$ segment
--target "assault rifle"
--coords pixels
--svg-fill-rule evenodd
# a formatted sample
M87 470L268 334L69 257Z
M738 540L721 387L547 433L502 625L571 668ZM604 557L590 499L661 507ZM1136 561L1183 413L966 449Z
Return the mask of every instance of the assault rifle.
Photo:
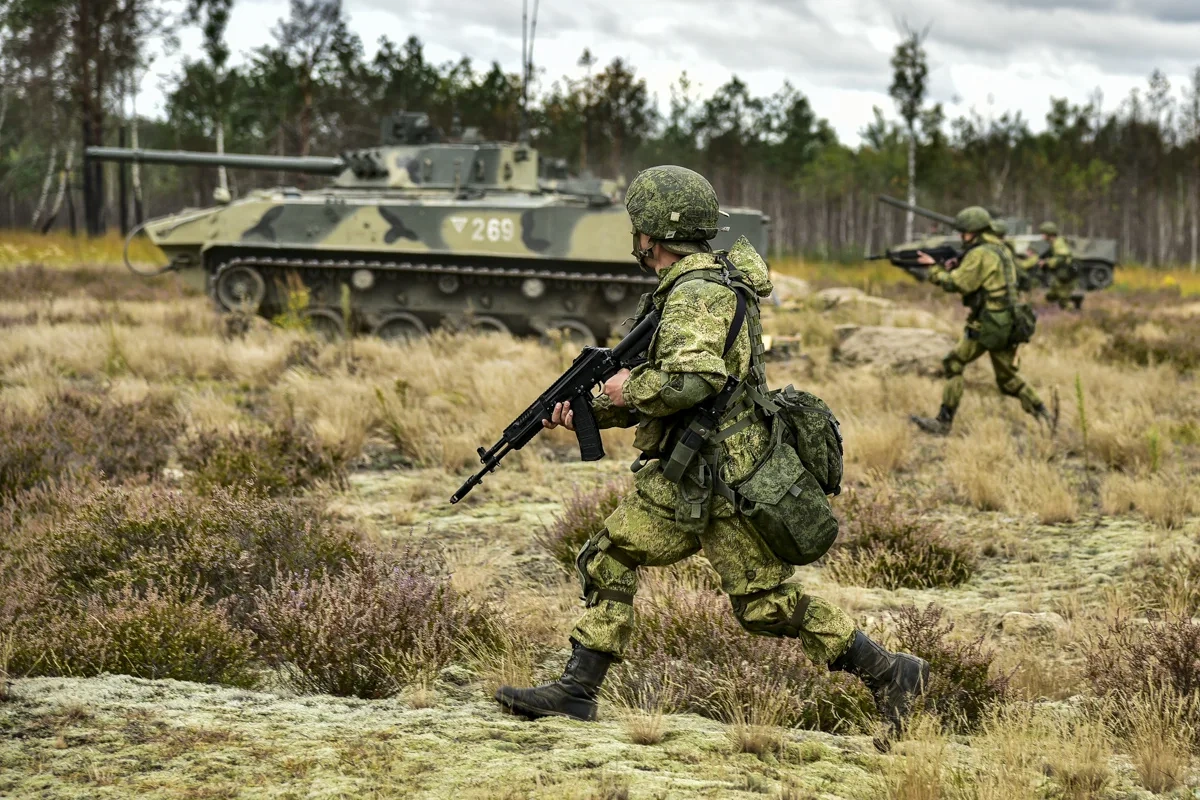
M645 317L613 348L585 347L565 373L560 377L504 430L499 441L486 451L482 446L477 450L484 467L469 478L450 499L451 504L459 502L489 473L495 470L507 454L524 446L543 430L543 421L550 419L557 403L569 401L574 417L574 426L583 462L601 460L605 455L599 429L592 410L593 389L624 368L631 368L645 362L645 354L659 322L659 312L653 311Z
M949 261L961 258L962 251L950 245L944 245L923 249L919 249L892 251L887 251L883 254L867 256L868 261L885 259L907 272L915 278L923 281L927 277L928 265L923 265L918 262L919 253L923 252L929 255L939 264L944 264Z

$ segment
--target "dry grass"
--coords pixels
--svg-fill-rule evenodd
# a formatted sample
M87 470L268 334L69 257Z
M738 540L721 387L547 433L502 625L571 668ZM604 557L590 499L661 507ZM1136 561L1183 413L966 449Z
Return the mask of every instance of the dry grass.
M909 421L898 415L873 417L867 419L857 416L850 417L843 421L843 432L847 442L846 458L851 466L869 475L877 477L892 475L909 467L913 456L913 428Z
M891 800L941 800L952 796L949 742L942 730L942 725L936 718L918 717L912 721L905 739L893 748L897 755L889 764L884 776L887 797Z
M1079 714L1081 687L1078 645L1105 611L1099 605L1125 603L1139 564L1103 564L1109 588L1061 579L1060 563L1090 526L1070 525L1048 537L1039 526L1107 516L1145 518L1158 527L1165 567L1143 611L1194 612L1196 574L1177 550L1200 509L1193 483L1200 448L1200 403L1176 367L1103 358L1112 336L1094 317L1047 314L1034 344L1022 350L1022 372L1049 403L1056 392L1064 400L1057 437L1042 436L1013 399L998 396L986 360L967 369L967 395L952 437L926 438L909 425L906 415L935 409L942 385L936 379L847 369L831 362L828 349L838 322L960 326L959 310L887 266L844 272L784 263L783 268L827 284L834 280L915 303L887 310L865 303L833 310L771 311L771 330L802 334L806 358L770 364L771 384L794 383L824 398L845 424L848 485L876 497L895 496L904 510L946 531L954 544L1008 557L983 560L970 582L934 588L849 587L850 577L826 566L806 567L800 578L871 625L910 601L944 603L948 619L970 625L1014 607L1059 610L1070 629L1053 637L1005 640L989 670L976 659L973 678L1009 676L1010 703L977 709L978 733L953 739L917 725L887 767L880 793L906 798L1084 798L1130 785L1132 770L1114 776L1108 761L1117 752L1127 755L1144 787L1165 792L1184 781L1191 722L1168 699L1134 698L1124 728ZM532 533L560 507L559 459L574 459L573 436L558 430L515 455L445 523L440 506L462 471L569 361L571 354L522 341L441 333L405 346L360 339L347 346L325 346L304 334L257 323L235 336L203 300L156 286L134 301L112 300L101 284L123 273L104 266L84 276L68 270L82 261L105 261L104 242L85 254L45 251L52 278L28 274L23 291L0 300L0 409L32 413L66 390L101 385L112 402L134 405L167 390L176 400L178 437L170 449L172 471L188 436L261 430L295 414L325 450L349 465L398 465L404 472L355 475L355 487L332 498L333 507L388 535L437 547L444 530L456 537L446 554L452 588L474 602L496 603L501 619L495 638L477 637L463 659L472 691L489 692L502 684L531 685L556 676L577 600L577 586L548 573L511 578L513 557L530 558ZM861 686L810 666L794 643L749 636L735 624L712 567L695 557L670 569L645 571L638 603L640 635L672 640L671 651L648 639L612 679L624 735L651 754L675 747L675 711L698 710L728 723L729 750L760 755L770 765L793 756L782 726L863 729ZM451 706L458 692L434 693L436 673L400 663L409 680L402 697L411 707ZM1151 314L1184 313L1182 305L1147 309L1138 340L1157 341L1176 328ZM611 459L628 462L629 432L606 433ZM1072 380L1079 374L1090 428L1085 448ZM579 796L642 795L617 781ZM1165 275L1122 271L1122 281L1161 280ZM1089 307L1125 302L1114 294L1089 298ZM780 796L808 797L810 789L787 785ZM673 685L681 674L697 695Z
M1065 800L1093 800L1101 797L1114 778L1108 759L1113 751L1113 741L1103 721L1090 714L1074 719L1055 719L1055 735L1043 743L1047 773Z
M661 743L667 730L665 707L661 697L651 692L643 692L638 696L633 698L633 702L618 701L618 711L624 731L632 743L642 745L655 745Z
M1117 473L1108 476L1101 486L1100 495L1101 505L1105 513L1115 515L1127 514L1131 511L1139 512L1156 525L1169 529L1179 528L1190 515L1195 514L1200 506L1200 497L1197 493L1194 480L1191 476L1158 474L1133 476Z
M1143 786L1153 792L1162 794L1171 791L1184 782L1190 764L1191 746L1196 734L1190 723L1187 702L1167 687L1154 687L1128 706L1115 712L1125 716L1120 725L1129 729L1129 754Z
M747 753L759 756L782 754L785 742L784 727L791 712L792 699L788 696L789 688L782 684L761 683L748 685L729 683L722 686L719 702L722 713L729 725L727 735L734 752Z
M122 263L124 240L116 231L101 237L72 236L63 232L56 232L46 235L20 230L5 230L0 237L0 269L29 264L42 264L49 267L75 267L81 264L115 268ZM167 260L160 250L142 236L131 244L130 257L135 264L163 264Z

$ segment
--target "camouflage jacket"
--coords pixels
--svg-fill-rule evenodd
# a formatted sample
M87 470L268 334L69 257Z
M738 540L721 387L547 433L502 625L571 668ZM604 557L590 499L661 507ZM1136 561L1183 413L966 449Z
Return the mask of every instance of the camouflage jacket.
M936 265L930 270L929 281L947 291L964 294L964 303L974 308L1003 309L1009 306L1008 279L1016 280L1015 263L1010 252L996 235L986 232L979 235L968 248L956 270L946 270Z
M1040 262L1044 261L1046 270L1054 271L1061 267L1069 267L1073 259L1073 253L1065 238L1060 235L1054 238L1050 248L1044 256L1032 255L1019 260L1019 266L1027 270L1035 268Z
M639 427L633 445L651 458L664 455L674 432L686 418L686 411L719 391L730 375L743 380L749 372L751 351L748 327L743 325L727 355L722 353L736 310L736 297L732 289L711 280L679 280L697 270L720 270L720 264L712 253L688 255L659 274L659 285L648 298L661 313L661 322L651 345L648 362L634 369L623 389L624 408L613 407L604 396L595 402L594 410L601 427ZM722 441L722 471L725 482L735 482L748 475L769 445L769 431L761 421ZM744 237L729 252L730 259L741 270L760 297L768 297L772 289L765 263ZM647 467L638 473L639 489L658 470ZM667 506L666 498L652 498ZM733 425L739 417L725 423Z
M1045 259L1046 269L1053 271L1057 271L1061 268L1069 268L1073 260L1073 254L1069 245L1063 236L1059 235L1052 240L1050 251L1046 254Z

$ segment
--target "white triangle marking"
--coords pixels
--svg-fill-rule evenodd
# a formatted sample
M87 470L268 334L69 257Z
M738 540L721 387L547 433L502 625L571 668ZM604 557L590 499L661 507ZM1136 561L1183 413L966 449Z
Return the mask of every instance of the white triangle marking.
M462 232L467 222L467 218L462 216L452 216L450 220L455 230L460 233Z

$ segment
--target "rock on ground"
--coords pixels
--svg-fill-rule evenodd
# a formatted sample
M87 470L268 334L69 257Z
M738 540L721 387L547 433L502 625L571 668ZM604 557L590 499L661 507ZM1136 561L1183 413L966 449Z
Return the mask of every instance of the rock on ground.
M998 628L1003 635L1019 638L1026 638L1052 635L1067 626L1066 620L1060 615L1054 612L1025 612L1013 611L1004 614L999 621Z
M853 366L867 365L880 369L903 373L913 373L935 377L941 376L943 370L942 361L954 344L954 340L946 334L937 331L919 328L843 325L836 329L838 340L833 349L834 360Z
M771 279L774 286L773 303L778 306L785 308L793 308L798 306L809 298L812 294L812 288L808 281L788 275L773 273Z
M831 308L845 304L856 303L876 306L882 308L890 308L895 305L893 301L884 298L868 295L860 289L849 287L832 287L818 292L813 296L815 301L827 308Z

